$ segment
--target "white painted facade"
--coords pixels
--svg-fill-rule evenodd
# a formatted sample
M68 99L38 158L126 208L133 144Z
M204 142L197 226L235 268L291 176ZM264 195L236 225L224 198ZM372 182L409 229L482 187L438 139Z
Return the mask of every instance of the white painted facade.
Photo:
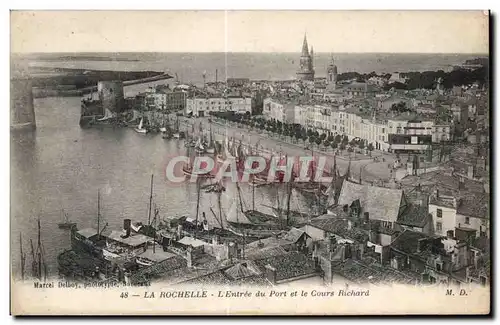
M229 97L227 98L190 98L186 100L186 106L185 113L188 114L192 113L194 117L195 116L207 116L211 112L222 112L231 111L239 113L251 112L251 104L252 100L251 98L235 97Z

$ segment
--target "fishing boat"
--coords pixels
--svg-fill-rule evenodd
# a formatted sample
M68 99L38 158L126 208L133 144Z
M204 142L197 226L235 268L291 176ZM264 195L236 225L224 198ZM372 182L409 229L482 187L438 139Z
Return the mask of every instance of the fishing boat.
M210 154L214 154L215 152L215 142L213 138L212 130L210 125L210 133L209 131L210 138L207 145L205 149L206 153Z
M70 229L76 226L78 224L75 222L71 222L68 217L68 214L63 210L62 209L63 221L64 222L58 223L58 227L61 229Z
M96 120L100 122L108 120L114 118L116 118L116 114L110 111L110 110L106 108L105 111L105 115L101 118Z
M182 138L181 137L179 122L179 120L178 116L177 116L175 124L175 129L173 134L173 138L178 139Z
M155 262L145 258L141 257L136 257L136 263L141 266L151 266L156 263Z
M195 173L193 169L192 159L193 161L194 159L191 149L188 146L188 152L187 154L189 158L189 159L186 165L185 163L182 168L183 173L187 176L193 176ZM202 173L196 173L197 177L204 178L213 178L216 176L210 171Z
M147 129L143 127L143 119L142 117L139 124L134 130L139 133L145 134L149 131Z
M195 142L194 146L195 150L196 153L201 154L205 153L205 148L202 143L200 138L197 138L199 139Z

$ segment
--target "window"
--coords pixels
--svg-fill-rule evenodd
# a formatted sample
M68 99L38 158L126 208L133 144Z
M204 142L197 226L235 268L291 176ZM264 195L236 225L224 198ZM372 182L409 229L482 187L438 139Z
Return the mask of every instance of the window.
M440 233L442 232L442 224L441 222L437 222L436 225L436 231Z
M470 223L470 218L469 217L465 217L465 224L469 225Z
M437 216L438 218L442 218L442 209L437 209Z

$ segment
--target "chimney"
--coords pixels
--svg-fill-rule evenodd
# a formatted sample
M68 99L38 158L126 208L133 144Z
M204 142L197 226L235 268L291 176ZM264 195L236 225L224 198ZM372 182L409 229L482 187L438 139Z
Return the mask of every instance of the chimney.
M465 188L465 183L463 179L461 177L459 180L459 185L458 189L460 190L464 190Z
M364 220L363 218L364 223L368 223L369 221L369 212L364 212Z
M130 279L131 273L129 271L125 271L127 272L124 272L124 281L126 285L131 285L131 283Z
M435 192L436 199L439 199L439 189L436 189Z
M125 234L123 237L123 238L127 238L130 237L131 227L131 219L124 219L123 223L123 227Z
M270 265L268 263L265 267L265 275L267 280L273 284L276 284L276 269Z
M178 240L182 238L182 232L183 228L181 224L179 224L177 228L177 236Z
M187 263L187 267L190 268L192 267L192 246L188 246L186 254Z
M467 175L469 179L473 179L474 177L474 167L473 165L469 165L468 167L468 171Z

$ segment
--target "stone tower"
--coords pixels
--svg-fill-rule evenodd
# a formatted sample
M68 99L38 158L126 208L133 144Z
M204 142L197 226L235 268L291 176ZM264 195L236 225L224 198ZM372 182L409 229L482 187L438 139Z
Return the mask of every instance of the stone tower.
M327 90L331 91L336 89L337 77L338 73L337 72L337 66L335 65L333 56L332 54L331 60L327 69Z
M314 79L314 73L312 56L309 53L307 39L305 34L304 38L300 60L300 66L298 71L297 72L297 79L302 80L313 81ZM311 51L312 53L312 49L311 47Z

